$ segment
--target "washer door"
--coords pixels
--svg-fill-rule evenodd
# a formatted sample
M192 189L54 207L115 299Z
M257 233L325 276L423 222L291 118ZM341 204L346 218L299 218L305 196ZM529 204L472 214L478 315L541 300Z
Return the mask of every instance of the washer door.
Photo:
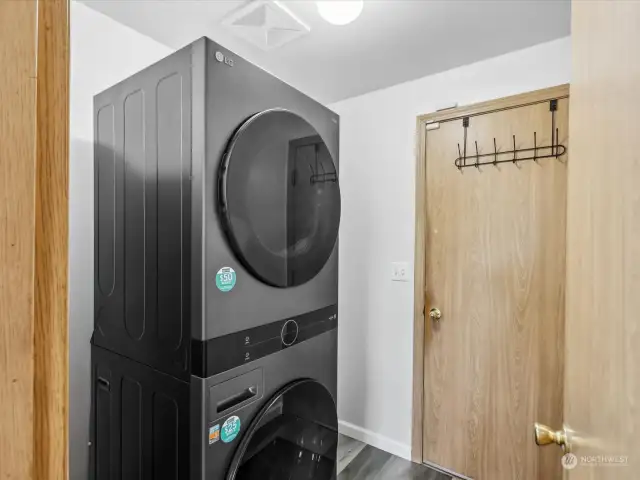
M219 196L222 222L231 246L239 260L257 278L270 285L284 288L303 284L317 275L331 255L337 239L340 215L340 197L337 172L327 145L315 129L303 118L287 110L275 109L259 113L247 119L234 134L221 163Z
M226 480L308 480L330 480L336 478L336 457L338 436L336 407L330 394L321 384L312 380L300 380L286 387L262 408L244 436L232 460Z

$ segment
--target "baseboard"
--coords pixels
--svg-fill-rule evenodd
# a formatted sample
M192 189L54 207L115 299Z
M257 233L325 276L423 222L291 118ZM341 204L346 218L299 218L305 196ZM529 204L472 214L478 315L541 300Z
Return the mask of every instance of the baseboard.
M397 456L411 461L411 448L410 446L364 428L357 426L345 421L339 420L339 432L343 434Z

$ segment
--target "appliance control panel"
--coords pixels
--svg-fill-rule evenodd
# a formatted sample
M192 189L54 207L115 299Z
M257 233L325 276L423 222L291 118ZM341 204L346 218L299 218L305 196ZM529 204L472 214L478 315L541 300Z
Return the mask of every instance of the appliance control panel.
M205 341L193 340L192 345L192 374L204 378L223 372L281 350L291 347L337 327L338 315L337 316L338 305L328 307L291 318L267 324Z

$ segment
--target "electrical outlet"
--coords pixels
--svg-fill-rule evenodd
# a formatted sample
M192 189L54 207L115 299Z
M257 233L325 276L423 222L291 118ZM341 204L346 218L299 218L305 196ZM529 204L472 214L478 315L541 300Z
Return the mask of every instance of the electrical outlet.
M409 266L407 262L392 262L391 267L392 265L391 278L392 281L407 282L409 281Z

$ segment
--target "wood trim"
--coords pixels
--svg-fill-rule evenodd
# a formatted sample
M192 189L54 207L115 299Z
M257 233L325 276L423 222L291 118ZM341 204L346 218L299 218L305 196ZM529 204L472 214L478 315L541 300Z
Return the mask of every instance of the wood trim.
M0 346L0 477L30 480L66 479L68 475L68 362L67 326L68 214L69 75L69 0L25 0L13 2L0 1L0 51L5 62L0 73L0 198Z
M531 104L539 103L554 98L565 98L569 96L569 83L548 88L488 101L436 112L419 116L418 120L424 123L450 121L467 116L472 116L489 113L500 110L519 107Z
M466 116L480 115L502 110L548 101L554 98L565 98L569 96L569 83L558 86L470 105L423 115L417 117L416 144L416 201L414 275L413 373L411 455L413 462L423 463L423 431L424 383L425 307L425 276L426 272L425 261L426 235L427 230L426 221L426 167L427 123L451 121Z
M33 282L35 229L33 222L35 211L34 185L35 167L36 43L36 1L0 1L0 56L3 60L0 72L0 334L0 479L33 479L33 429L29 428L34 414L33 395Z
M35 328L34 347L35 369L35 470L37 479L64 480L68 478L68 271L68 213L69 127L69 35L69 0L39 0L38 5L38 37L36 173L35 258Z
M426 205L426 134L425 121L419 116L417 120L416 151L416 187L415 208L416 212L415 231L414 282L414 315L413 338L413 370L411 456L413 462L422 463L423 419L424 368L425 306L425 267L426 223L425 219Z

